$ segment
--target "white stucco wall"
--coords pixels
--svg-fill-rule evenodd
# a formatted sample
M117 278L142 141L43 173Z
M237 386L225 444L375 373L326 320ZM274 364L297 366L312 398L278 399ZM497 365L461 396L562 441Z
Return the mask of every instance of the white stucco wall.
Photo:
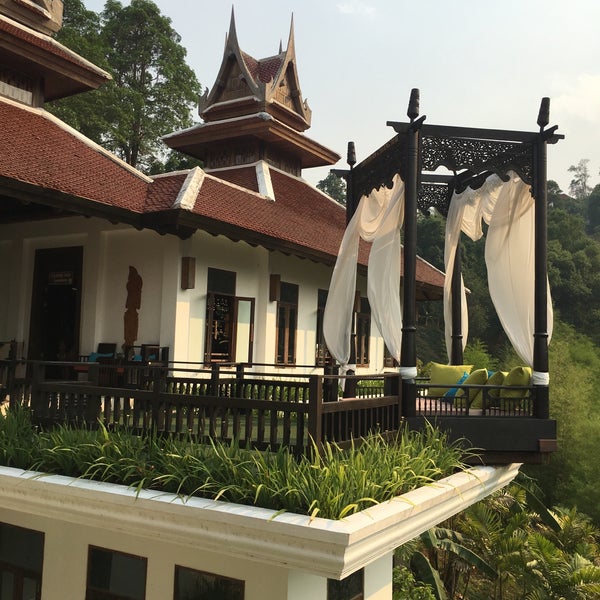
M282 281L299 285L299 302L296 359L297 365L306 365L305 371L312 372L315 358L318 289L328 289L333 268L219 236L198 232L186 241L171 235L162 236L150 230L139 231L123 225L114 225L102 219L74 217L62 219L0 226L0 282L4 293L0 293L0 339L28 340L35 253L37 249L83 246L82 297L79 354L94 352L99 342L115 342L118 348L124 343L123 327L129 266L135 267L143 281L137 343L158 344L169 347L171 360L199 362L204 361L207 278L208 267L236 272L236 296L255 299L253 359L255 363L274 364L276 351L276 303L269 300L269 274L279 274ZM181 256L190 256L196 259L195 285L193 289L181 290ZM372 325L371 366L361 371L382 370L383 344ZM365 277L358 277L358 286L362 295L366 295Z

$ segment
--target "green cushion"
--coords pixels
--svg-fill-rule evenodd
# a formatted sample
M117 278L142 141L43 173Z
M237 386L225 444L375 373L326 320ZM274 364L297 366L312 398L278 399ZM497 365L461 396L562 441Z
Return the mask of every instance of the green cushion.
M505 377L508 375L508 371L496 371L489 376L487 383L487 385L494 386L499 386L503 385ZM492 389L488 391L489 402L491 406L498 406L498 399L501 394L501 390L498 388Z
M519 366L512 369L505 378L503 384L504 387L501 391L502 398L515 399L524 399L528 394L528 390L513 390L507 389L513 386L528 386L531 382L532 371L530 367Z
M456 394L455 405L460 406L464 406L464 398L468 395L468 405L474 408L481 408L482 402L482 389L472 389L468 390L460 388ZM488 379L488 372L486 368L473 370L468 377L463 383L466 385L485 385Z
M470 374L473 365L444 365L439 363L431 362L430 381L430 386L441 385L439 384L448 385L456 384L465 373ZM429 394L432 396L442 396L447 392L449 388L441 388L429 387Z

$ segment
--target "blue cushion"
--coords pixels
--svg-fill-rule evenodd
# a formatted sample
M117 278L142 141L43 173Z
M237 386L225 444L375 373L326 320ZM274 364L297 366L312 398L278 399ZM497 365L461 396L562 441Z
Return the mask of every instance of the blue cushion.
M94 352L90 354L88 358L88 362L97 362L98 357L99 358L111 358L115 357L113 353L98 353Z
M451 388L444 394L444 398L447 399L453 399L459 388ZM470 374L465 371L461 377L456 383L459 385L465 382L466 378L467 379L469 375Z

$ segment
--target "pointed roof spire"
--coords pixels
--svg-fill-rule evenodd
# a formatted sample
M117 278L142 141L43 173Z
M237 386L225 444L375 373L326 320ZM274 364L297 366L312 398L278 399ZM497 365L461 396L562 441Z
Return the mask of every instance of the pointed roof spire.
M232 5L230 21L229 33L227 35L227 41L229 41L229 37L236 44L234 45L238 45L236 27L235 23L235 19L234 6Z
M281 54L283 52L282 45L282 41L280 38L279 47L278 54Z
M294 16L292 12L291 19L290 30L288 40L287 49L288 51L292 50L292 53L295 53L294 24Z

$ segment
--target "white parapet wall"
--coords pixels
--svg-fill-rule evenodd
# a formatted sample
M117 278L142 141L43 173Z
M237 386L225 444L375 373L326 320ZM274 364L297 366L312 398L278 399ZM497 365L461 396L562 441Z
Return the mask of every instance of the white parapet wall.
M423 532L508 484L517 475L520 464L499 467L474 467L342 519L329 520L198 498L186 498L144 490L139 492L124 486L0 467L0 522L42 532L44 536L42 599L85 598L88 550L92 546L147 558L146 600L173 599L175 566L179 566L244 581L244 600L327 600L327 579L342 579L360 569L364 569L364 599L369 600L392 599L392 558L394 549Z

